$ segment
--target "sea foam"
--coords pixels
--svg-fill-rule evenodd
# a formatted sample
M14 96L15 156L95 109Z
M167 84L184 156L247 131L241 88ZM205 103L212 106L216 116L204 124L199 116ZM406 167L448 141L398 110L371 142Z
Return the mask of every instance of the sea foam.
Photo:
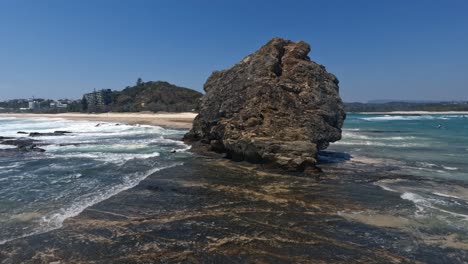
M361 120L372 121L404 121L425 120L446 120L450 119L450 117L444 116L424 115L419 115L415 116L409 115L384 115L384 116L364 117L360 118Z
M42 216L34 219L23 217L22 228L18 229L14 218L0 223L0 244L13 239L43 232L60 227L65 219L75 216L85 209L122 191L133 187L148 176L160 170L183 164L178 158L188 154L179 153L191 148L182 142L170 138L180 138L185 131L167 129L155 126L136 126L121 124L81 121L72 121L61 119L24 119L16 118L0 121L0 136L24 137L29 135L18 134L17 131L46 133L59 130L72 132L61 136L45 136L34 138L46 152L42 153L28 153L9 157L0 161L0 180L2 184L0 191L0 200L8 201L12 206L4 214L12 216L24 216L33 211ZM171 153L174 149L177 153Z

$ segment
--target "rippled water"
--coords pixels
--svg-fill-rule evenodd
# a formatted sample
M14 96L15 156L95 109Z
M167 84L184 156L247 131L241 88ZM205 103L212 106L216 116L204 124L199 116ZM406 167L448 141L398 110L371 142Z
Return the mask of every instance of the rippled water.
M76 215L89 206L106 199L123 190L133 187L150 174L165 168L180 165L188 147L178 140L182 137L184 131L166 129L154 126L134 126L119 124L82 121L71 121L60 119L40 119L0 118L0 137L27 137L27 135L17 134L18 131L33 132L50 132L61 130L73 132L62 136L37 137L39 147L46 149L45 153L19 153L0 156L0 244L15 238L46 231L60 227L65 219ZM0 149L12 148L9 146L0 144Z
M180 165L189 153L183 152L189 148L178 140L186 131L165 129L153 126L134 126L110 123L48 119L0 118L0 137L28 137L16 132L50 132L61 130L74 132L63 136L37 137L38 145L47 151L43 153L23 153L0 155L0 243L16 238L59 228L65 219L76 215L88 207L126 189L133 187L150 174L165 168ZM384 191L397 192L403 201L411 201L415 206L415 213L410 216L416 223L453 233L468 235L468 179L468 119L461 115L371 115L349 114L345 123L342 140L331 145L329 150L349 153L355 161L379 165L383 168L394 168L390 173L411 175L436 180L423 182L405 179L380 181L376 183ZM12 147L0 144L0 151ZM399 213L398 206L387 209Z
M331 150L347 152L358 158L366 158L373 159L380 158L391 164L398 166L404 172L414 175L435 177L468 181L468 119L463 115L373 115L349 114L343 129L343 137L341 141L332 144Z
M468 235L468 188L464 187L468 185L468 116L462 115L377 115L349 114L345 123L342 140L331 145L329 150L349 153L355 161L372 164L378 164L383 169L393 168L390 173L419 176L428 181L404 180L383 180L375 183L384 190L399 193L402 199L413 202L416 208L413 218L427 227L443 230L454 233Z

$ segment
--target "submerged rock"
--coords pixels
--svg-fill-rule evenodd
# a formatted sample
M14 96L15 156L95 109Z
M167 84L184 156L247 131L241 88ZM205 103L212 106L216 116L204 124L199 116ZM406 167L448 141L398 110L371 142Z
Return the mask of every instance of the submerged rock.
M32 139L26 138L13 138L11 139L2 141L1 143L2 145L15 146L16 148L1 149L0 151L3 154L22 152L44 152L47 150L37 147L37 141Z
M193 128L183 138L188 142L198 142L217 152L226 153L229 158L257 163L269 163L289 170L300 171L315 165L317 151L325 148L332 142L341 139L341 129L345 116L343 104L339 96L338 79L332 74L327 72L323 66L311 61L308 55L311 47L303 41L295 42L278 38L274 38L256 52L248 56L228 70L216 71L209 77L204 86L205 94L201 101L199 115L194 119Z
M20 149L30 149L36 147L36 140L25 138L16 138L14 139L6 140L1 143L4 145L6 145L15 146Z
M73 132L65 131L55 131L52 133L47 133L37 132L33 132L29 133L29 136L32 137L49 136L61 136L72 133Z
M54 134L70 134L74 132L66 131L57 130L59 131L54 131Z

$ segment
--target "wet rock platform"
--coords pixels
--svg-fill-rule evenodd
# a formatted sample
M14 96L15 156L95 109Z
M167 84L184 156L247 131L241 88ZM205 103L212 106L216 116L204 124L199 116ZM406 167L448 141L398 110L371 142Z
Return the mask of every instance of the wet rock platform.
M78 216L66 220L62 228L48 232L12 241L0 246L0 263L234 263L463 263L468 260L467 251L461 248L425 243L418 236L392 225L363 223L345 218L338 212L381 211L398 205L400 212L405 211L411 214L415 206L408 201L402 201L397 194L384 191L370 182L390 176L384 172L376 174L358 166L352 168L335 164L322 165L323 172L315 177L277 173L262 170L256 166L214 158L196 157L185 161L184 165L167 169L151 175L134 188L120 193L107 200L88 208Z

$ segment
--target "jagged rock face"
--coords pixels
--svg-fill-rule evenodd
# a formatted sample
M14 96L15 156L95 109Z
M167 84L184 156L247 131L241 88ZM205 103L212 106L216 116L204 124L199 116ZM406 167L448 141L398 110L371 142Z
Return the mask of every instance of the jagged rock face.
M341 128L346 115L339 94L338 79L332 74L327 72L324 67L310 60L308 56L311 47L303 41L295 42L278 38L274 38L254 53L248 56L228 70L216 71L209 77L204 86L206 94L202 97L199 114L195 119L191 131L185 135L185 141L197 141L209 145L211 150L226 153L232 159L273 164L289 170L303 170L316 164L316 151L327 148L328 144L341 139Z

